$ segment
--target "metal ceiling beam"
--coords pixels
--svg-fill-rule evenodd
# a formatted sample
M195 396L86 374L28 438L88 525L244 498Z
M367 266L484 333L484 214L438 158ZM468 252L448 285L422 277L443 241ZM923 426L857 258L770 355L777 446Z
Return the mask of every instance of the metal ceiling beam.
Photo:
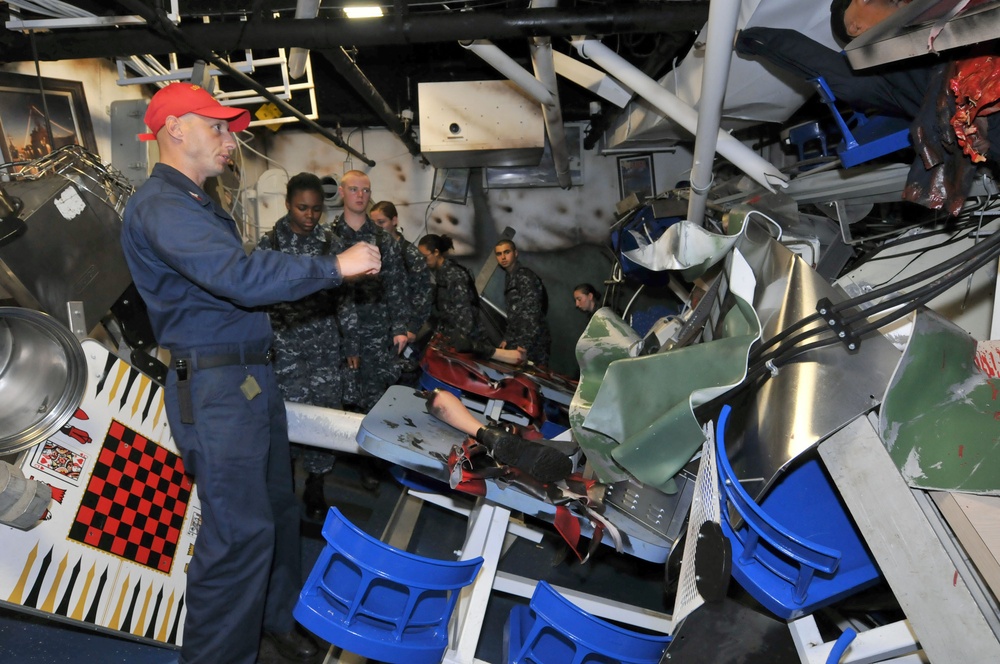
M386 125L388 129L397 135L412 155L416 156L420 154L420 146L416 141L411 130L396 114L354 61L353 62L343 47L336 49L325 49L319 51L348 82Z
M234 68L225 60L206 47L200 47L188 40L169 20L164 12L155 10L145 5L142 0L119 0L124 5L142 17L161 34L168 38L173 46L172 51L181 51L205 61L210 62L239 82L256 91L274 104L284 113L294 116L305 125L318 132L337 146L370 166L374 166L375 162L345 143L339 135L320 125L291 105L270 92L266 87L252 78Z
M271 49L296 47L320 50L348 46L401 45L483 39L504 39L635 33L665 33L701 29L708 17L708 2L678 1L594 10L548 8L513 11L458 11L442 14L396 16L360 21L321 18L234 22L182 23L176 30L190 43L201 44L217 53L246 49ZM136 54L162 55L176 50L173 41L147 27L123 27L111 29L63 30L37 34L35 38L40 60L52 60L126 56ZM7 62L33 60L31 46L26 35L9 32L0 36L0 45L4 46L2 59ZM127 7L132 2L120 2Z

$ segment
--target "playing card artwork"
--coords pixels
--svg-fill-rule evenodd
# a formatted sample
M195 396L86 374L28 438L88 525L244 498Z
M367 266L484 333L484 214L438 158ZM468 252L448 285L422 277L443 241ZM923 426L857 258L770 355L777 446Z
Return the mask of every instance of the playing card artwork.
M93 341L81 342L88 361L87 393L72 419L49 439L19 455L20 468L26 476L45 483L53 489L53 499L43 520L27 532L0 525L4 553L0 558L0 603L51 614L54 619L75 622L139 639L178 645L182 644L186 575L200 522L200 509L195 488L185 471L167 423L161 386Z

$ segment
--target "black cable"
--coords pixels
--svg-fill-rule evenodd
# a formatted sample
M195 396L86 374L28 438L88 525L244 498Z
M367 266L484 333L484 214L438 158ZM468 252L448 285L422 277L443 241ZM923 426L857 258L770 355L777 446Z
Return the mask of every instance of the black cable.
M831 313L835 313L867 303L889 292L896 292L901 288L924 281L931 276L956 265L958 268L919 288L864 309L859 313L844 319L845 326L868 318L873 314L895 307L905 302L915 303L898 313L882 317L877 322L855 330L855 336L861 336L900 318L922 304L929 301L993 259L1000 253L1000 234L995 234L986 242L978 244L940 264L904 280L831 306ZM822 326L803 332L789 340L785 341L791 333L818 319L818 314L810 314L776 335L765 344L752 352L750 357L754 362L751 372L757 373L763 370L769 362L776 366L791 351L801 355L803 348L811 349L813 345L798 347L799 343L824 332L830 331L828 327ZM765 356L763 351L781 341L782 347ZM838 342L839 338L834 338L828 343L823 341L815 342L824 345Z
M792 333L813 322L818 322L820 318L818 313L812 313L774 335L767 341L751 352L751 355L761 355L763 351L788 337Z
M986 242L977 244L947 260L901 281L893 283L833 305L830 313L836 313L871 302L885 295L927 280L956 265L964 264L970 259L992 250L993 245L1000 245L1000 233L992 235ZM765 350L785 340L790 334L819 319L818 314L811 314L778 333L766 342L751 352L751 357L759 359ZM820 327L797 336L791 343L796 344L827 328Z
M29 34L35 66L37 82L44 114L45 125L48 136L48 150L50 154L56 150L54 132L53 134L50 114L47 102L46 94L41 74L34 29ZM83 140L79 136L77 140Z
M931 293L935 294L931 298L952 287L962 279L994 259L1000 251L987 253L965 264L960 268L948 273L918 289L883 301L856 314L844 318L843 323L848 325L870 317L874 314L903 304L912 300L920 300L927 301L926 296Z
M861 336L875 330L904 316L919 307L925 305L935 297L948 290L971 273L997 258L995 254L983 256L959 270L955 270L955 275L947 279L943 278L936 286L922 293L917 297L909 299L907 304L899 309L868 324L857 328L854 332L856 336Z
M995 259L1000 252L1000 247L995 251L987 251L978 256L938 279L912 292L903 294L880 303L844 319L845 326L871 317L875 313L899 306L895 311L867 324L853 330L854 336L861 337L901 318L951 288L971 273ZM767 358L758 357L754 365L748 372L748 376L757 374L769 369L767 364L776 367L785 365L793 358L811 350L835 344L841 341L838 337L817 341L805 346L796 346L800 341L824 332L830 332L830 328L818 327L797 336L783 348L773 353Z
M926 280L937 274L949 269L955 265L963 263L979 255L993 250L994 245L1000 245L1000 233L996 233L983 243L977 244L945 261L901 281L881 287L864 294L833 305L832 310L835 313L875 300L886 294Z
M870 262L900 258L907 256L914 255L918 258L922 255L964 240L970 236L975 231L971 228L962 228L957 230L948 238L939 243L918 249L885 255L882 255L871 258ZM887 281L882 283L888 283L888 279Z

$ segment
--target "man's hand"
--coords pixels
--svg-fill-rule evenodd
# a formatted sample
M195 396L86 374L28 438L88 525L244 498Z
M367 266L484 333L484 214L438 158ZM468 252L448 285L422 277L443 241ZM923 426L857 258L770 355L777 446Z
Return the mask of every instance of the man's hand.
M416 339L416 334L413 332L407 331L406 335L408 343L413 343Z
M401 354L405 348L408 342L408 338L406 334L392 336L392 342L395 347L397 355Z
M360 356L356 355L352 356L347 356L347 365L349 369L357 370L360 366Z
M522 365L526 360L526 352L524 348L519 347L516 349L496 349L492 356L492 359L513 365Z
M377 274L381 267L380 251L376 246L368 243L360 242L337 255L336 259L342 277L347 278L356 276Z

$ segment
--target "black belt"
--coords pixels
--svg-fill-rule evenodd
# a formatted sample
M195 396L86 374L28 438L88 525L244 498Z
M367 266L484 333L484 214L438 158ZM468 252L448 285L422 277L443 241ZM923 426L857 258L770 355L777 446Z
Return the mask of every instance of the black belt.
M273 349L266 352L230 353L225 353L204 355L198 354L191 368L201 370L236 365L267 365L275 358ZM184 357L179 357L172 360L175 369L178 361L183 360L190 363L192 358Z

